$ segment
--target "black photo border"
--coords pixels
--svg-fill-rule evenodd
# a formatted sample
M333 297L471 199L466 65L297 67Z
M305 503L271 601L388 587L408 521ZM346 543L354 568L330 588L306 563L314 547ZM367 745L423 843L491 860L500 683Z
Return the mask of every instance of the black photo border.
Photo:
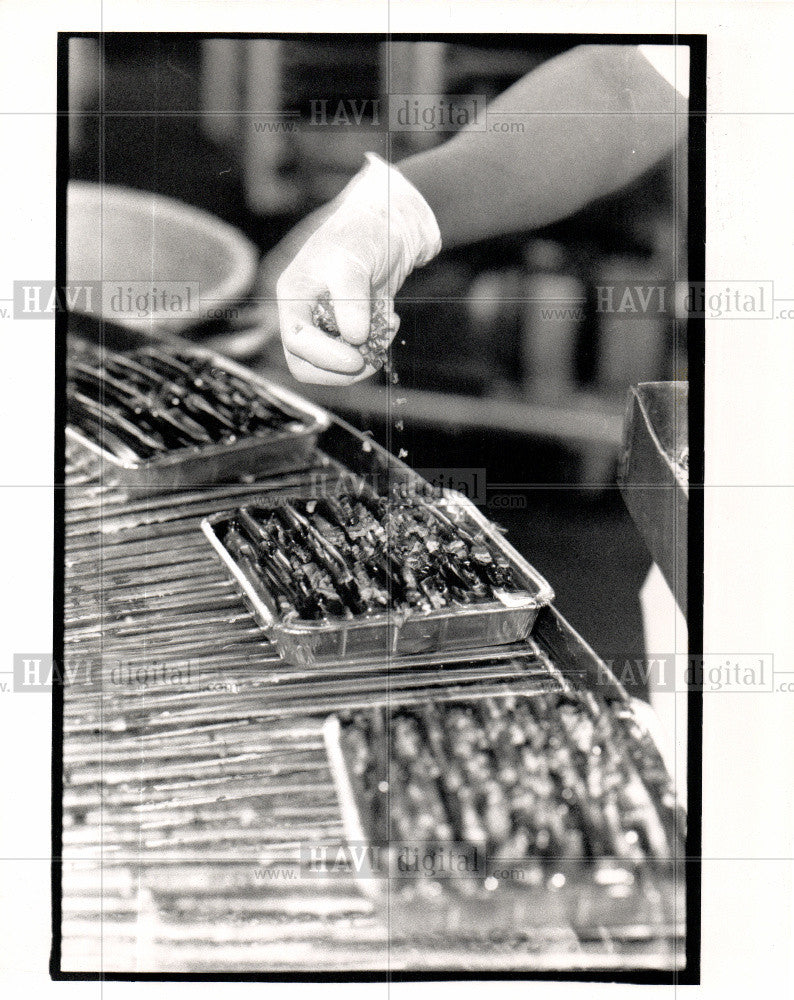
M702 692L691 688L688 693L688 769L687 796L688 824L685 861L686 903L685 966L679 970L538 971L534 970L476 971L459 970L289 971L202 973L67 971L61 970L63 771L63 687L54 674L52 705L51 894L52 938L49 971L55 981L293 982L518 981L611 982L633 984L698 985L701 965ZM706 202L706 34L597 34L543 33L504 34L364 33L360 36L381 41L432 41L520 48L528 38L567 44L665 44L690 46L690 85L688 157L688 231L689 281L705 280ZM687 619L690 651L703 649L704 543L705 318L688 319L689 438L688 577ZM67 314L58 309L55 316L54 541L53 592L53 663L62 663L64 653L65 543L65 453ZM68 47L70 38L102 38L98 32L66 31L57 34L56 260L55 265L56 288L66 284L66 195L69 170ZM216 38L245 39L328 40L339 36L328 33L138 32L124 34L167 36L171 41Z

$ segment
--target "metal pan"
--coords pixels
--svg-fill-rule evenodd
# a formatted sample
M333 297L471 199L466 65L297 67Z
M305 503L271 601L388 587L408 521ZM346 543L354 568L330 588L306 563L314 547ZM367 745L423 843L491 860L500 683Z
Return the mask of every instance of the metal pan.
M223 544L224 529L235 514L228 512L205 518L202 529L222 563L241 588L254 615L282 656L295 664L303 665L339 659L380 658L445 650L481 648L519 642L528 637L540 609L550 604L554 596L551 586L505 539L468 499L453 491L445 489L437 502L462 512L466 523L482 532L490 545L505 555L523 592L512 606L496 601L460 606L429 612L412 611L404 615L386 612L345 619L328 619L320 622L304 620L285 621L278 611L275 599L259 581L251 579Z
M669 856L636 863L613 856L545 858L497 858L453 841L386 841L372 819L409 805L400 788L392 787L399 773L388 766L380 792L382 800L373 814L372 787L365 793L356 762L351 757L343 739L345 719L335 714L326 719L323 734L343 822L344 844L329 847L324 857L334 864L347 863L362 890L388 924L393 940L415 938L417 926L427 938L483 940L506 939L526 934L572 927L582 939L607 933L649 938L682 934L685 908L683 868L683 827L658 811L658 787L646 787L648 805L667 834ZM638 715L630 714L637 741L635 750L649 757L648 774L658 775L660 757ZM416 704L394 692L381 705L382 726L388 731L394 713ZM452 706L468 705L482 696L474 692L455 699ZM615 698L616 709L623 715L633 712L630 702ZM629 768L643 779L631 753ZM449 706L436 701L436 707L443 711ZM496 703L505 696L491 694Z
M254 388L265 402L283 411L294 419L282 430L265 436L253 435L241 438L233 443L216 443L187 448L179 448L146 460L124 461L73 426L67 425L66 436L101 458L103 463L102 485L133 488L139 496L191 486L209 485L237 480L241 477L305 467L309 462L319 434L330 425L330 414L299 396L255 374L214 352L189 345L179 344L178 353L207 361L245 381ZM159 345L159 350L168 351L166 345Z

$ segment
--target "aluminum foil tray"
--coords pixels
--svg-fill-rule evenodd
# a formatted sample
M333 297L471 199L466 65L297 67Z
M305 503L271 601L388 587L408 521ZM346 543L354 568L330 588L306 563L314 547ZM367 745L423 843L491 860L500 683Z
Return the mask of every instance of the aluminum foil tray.
M89 400L97 407L97 432L89 433L70 418L66 428L67 440L84 448L102 460L102 485L133 488L138 495L239 480L243 477L286 471L308 465L319 434L329 426L330 417L323 409L213 352L186 343L181 345L153 344L144 346L133 352L100 352L93 344L71 353L68 361L72 374L83 361L104 369L104 360L122 359L147 369L159 358L203 361L244 384L263 405L286 416L283 426L265 433L237 433L234 440L220 440L188 446L177 446L165 452L145 457L133 454L134 446L122 458L103 444L102 428L111 429L107 397L99 384ZM161 392L157 403L162 406L163 401Z
M225 543L226 533L239 515L232 511L209 517L202 522L202 529L220 560L240 587L257 620L285 660L302 665L340 659L381 658L456 649L482 648L519 642L529 635L539 611L553 600L553 591L547 582L505 539L468 499L453 491L445 490L438 497L424 501L460 519L460 524L484 539L489 548L504 558L519 589L500 598L468 604L452 603L439 610L384 611L347 617L326 617L319 621L296 618L284 614L277 601L277 594L261 580L250 565L243 566Z
M656 746L629 702L570 688L558 693L471 695L457 701L408 703L393 694L378 707L329 716L323 732L342 815L345 844L315 854L319 878L346 867L386 921L393 940L415 937L418 926L426 938L505 939L570 925L581 938L607 934L651 938L682 933L685 908L683 868L685 820Z

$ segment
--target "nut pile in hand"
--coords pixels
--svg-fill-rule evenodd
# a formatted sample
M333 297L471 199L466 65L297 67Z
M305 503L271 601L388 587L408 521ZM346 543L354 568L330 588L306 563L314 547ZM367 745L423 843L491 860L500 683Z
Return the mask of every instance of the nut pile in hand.
M370 330L367 340L357 348L366 363L376 370L383 368L388 369L388 351L392 337L392 332L389 326L385 300L375 299L371 304ZM330 336L337 338L341 336L329 292L319 298L312 311L312 322Z
M270 509L244 508L237 511L221 536L225 546L250 579L260 582L270 594L284 620L350 617L380 612L436 611L455 605L502 600L502 596L524 593L507 558L456 507L412 498L342 495L314 500L284 501Z
M243 437L276 433L295 423L296 418L266 398L255 385L202 357L151 347L129 355L109 352L100 357L85 352L69 363L68 374L68 421L87 437L126 462L147 459L175 449L192 448L218 443L231 444Z
M653 744L642 733L629 707L584 693L509 696L387 710L379 708L342 715L342 746L364 826L374 843L454 843L479 849L491 859L537 861L541 868L608 858L630 865L650 860L670 861L676 847L681 851L679 820L666 771Z

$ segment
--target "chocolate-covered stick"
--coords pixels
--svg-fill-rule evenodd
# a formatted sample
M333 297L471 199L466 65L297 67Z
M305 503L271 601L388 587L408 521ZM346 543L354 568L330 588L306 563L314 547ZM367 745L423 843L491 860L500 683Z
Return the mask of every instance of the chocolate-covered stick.
M287 565L294 575L301 580L302 588L309 606L317 605L318 612L338 617L350 615L333 577L321 566L312 560L312 553L303 546L300 540L284 532L276 519L271 516L264 523L259 521L248 511L240 511L252 532L257 533L262 540L262 557L272 559L283 566L285 573Z
M263 600L265 596L260 583L260 569L255 548L241 534L235 527L231 526L226 533L224 543L237 562L256 591Z
M87 411L81 411L78 415L70 406L69 413L70 422L73 418L76 426L95 442L100 444L120 460L128 464L135 464L141 456L139 450L135 450L127 441L113 433L100 419Z
M504 599L508 591L515 594L515 589L512 585L512 576L509 564L491 551L481 535L471 535L463 526L458 524L436 505L427 504L425 509L443 525L449 538L462 540L469 550L463 553L457 552L457 557L464 559L467 570L480 577L484 577L498 599Z
M303 577L295 574L289 561L280 550L272 545L267 535L245 509L238 511L237 520L239 527L253 547L256 562L274 590L274 597L278 598L282 591L287 595L293 607L293 614L289 617L315 618L322 614L325 608L318 593L311 590Z
M231 374L222 369L214 368L202 359L195 359L195 368L172 354L166 354L155 348L147 348L141 355L159 372L199 393L208 392L214 404L222 406L228 413L235 416L242 429L246 429L252 415L269 428L283 422L283 415L274 410L249 389L244 393L238 388L242 383Z
M260 558L255 545L243 536L237 528L231 527L225 536L225 543L237 560L239 552L245 556L244 569L253 573L254 580L264 578L264 582L270 587L272 594L281 614L287 621L304 613L305 617L310 617L304 605L304 596L295 587L291 576L283 576L271 562Z
M74 365L70 371L71 378L86 385L101 397L110 397L116 405L126 410L133 421L143 424L150 432L161 434L170 446L211 443L212 438L201 425L179 410L168 410L157 400L144 394L139 390L125 385L106 373L99 373L83 365Z
M164 443L145 433L119 413L111 408L103 406L73 388L68 388L67 393L70 412L77 415L84 414L93 421L109 427L116 435L140 453L143 448L145 457L151 454L165 450Z
M283 518L286 524L302 536L350 603L354 613L360 613L366 608L358 584L343 554L327 539L302 515L298 512L292 504L286 502L277 508L277 515Z
M153 368L147 368L130 358L120 355L106 361L105 366L107 370L114 371L131 379L143 390L153 389L173 406L181 406L197 419L208 421L217 428L218 433L228 432L236 433L238 428L232 418L232 411L226 410L218 405L213 405L197 392L176 381L173 374L166 376Z
M406 571L406 567L394 550L395 546L389 530L375 518L370 510L359 500L354 507L349 507L339 519L352 546L359 549L363 557L369 562L391 594L392 600L399 604L405 603L409 605L416 603L419 597L414 581Z
M336 616L352 617L352 612L349 606L351 595L346 585L346 580L337 577L318 559L318 555L303 536L271 514L267 516L262 526L271 540L272 545L287 555L296 572L306 577L309 589L320 594L327 607L328 612ZM354 600L353 607L358 607Z

